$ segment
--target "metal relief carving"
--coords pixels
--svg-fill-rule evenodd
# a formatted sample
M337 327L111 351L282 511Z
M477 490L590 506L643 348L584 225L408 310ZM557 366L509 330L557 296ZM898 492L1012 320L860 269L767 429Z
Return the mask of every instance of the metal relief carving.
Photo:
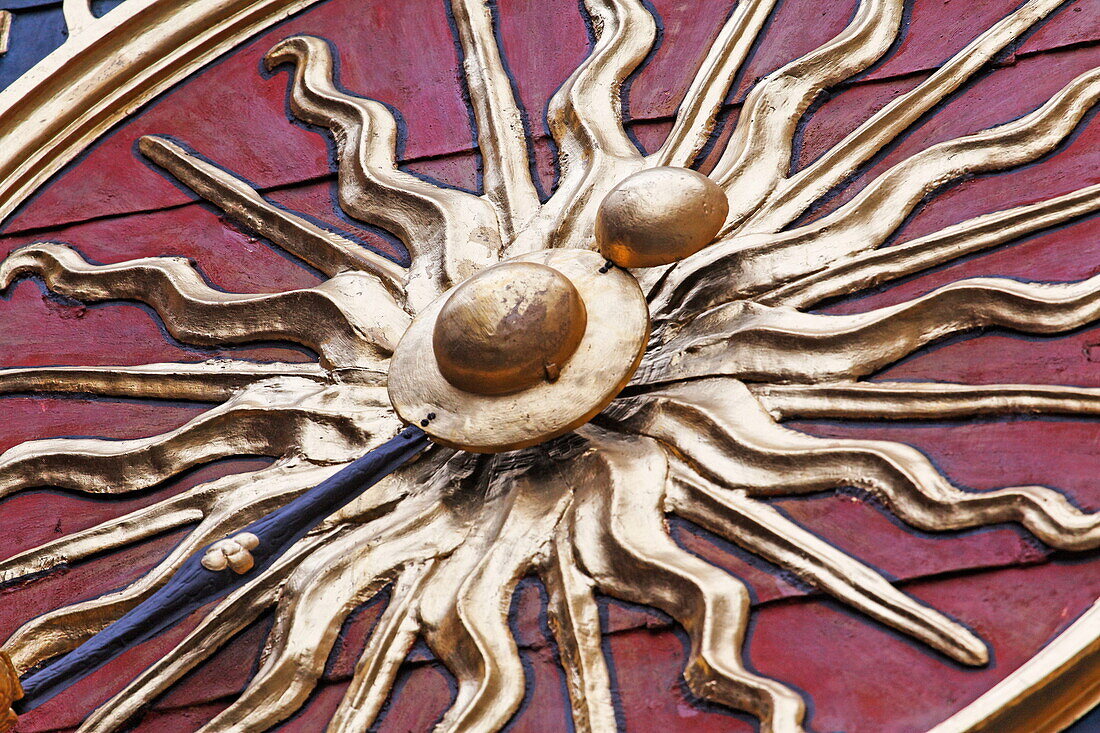
M453 437L369 491L220 603L180 644L87 718L82 731L115 730L269 608L276 614L259 670L242 695L203 730L262 731L293 715L314 688L347 615L392 583L391 599L368 643L329 730L364 730L374 722L413 643L422 637L457 679L458 693L439 730L495 730L507 723L524 697L523 667L506 617L517 582L532 573L543 580L578 730L616 729L595 597L599 593L662 609L684 627L692 642L685 678L695 695L756 715L765 731L799 731L806 708L799 693L746 667L740 652L749 617L749 594L740 580L680 548L669 536L665 515L678 515L793 573L852 608L965 665L986 665L990 650L970 629L899 590L875 570L798 526L760 499L856 486L875 494L902 522L937 532L1014 521L1050 547L1080 551L1100 546L1100 515L1081 512L1056 490L1030 485L979 493L958 489L917 450L895 442L814 438L780 424L795 417L920 419L1015 414L1095 415L1100 389L1051 386L869 383L862 379L935 340L993 325L1028 333L1058 334L1092 323L1100 316L1100 277L1061 285L986 278L959 281L908 302L855 315L822 315L811 308L1100 210L1100 186L972 219L899 246L879 249L925 196L960 176L1017 167L1054 151L1100 99L1100 69L1082 74L1036 111L1008 124L932 146L887 170L848 203L810 224L795 224L804 212L1062 3L1032 0L982 34L919 85L877 112L814 163L790 174L795 126L816 96L882 59L901 31L903 0L864 0L849 26L828 44L760 79L747 98L737 127L709 180L727 197L700 250L689 235L702 217L660 176L636 191L682 245L662 261L629 258L654 244L637 240L615 262L656 267L609 273L645 295L651 329L643 355L625 346L600 358L634 380L613 390L565 436L535 420L512 427L521 435L490 442L491 425ZM265 200L242 179L164 137L144 137L139 152L235 221L316 267L329 278L316 287L260 296L211 289L193 263L173 257L94 265L66 245L40 242L15 251L0 266L0 288L22 277L38 277L54 292L83 301L136 300L152 307L175 339L204 345L279 340L311 347L317 364L289 365L224 361L117 368L31 368L0 371L0 390L208 400L223 403L169 434L138 440L55 439L25 443L0 455L0 496L41 485L112 495L140 490L205 461L241 454L273 456L274 466L206 483L159 503L0 562L0 581L18 579L192 523L197 528L159 565L128 588L30 619L3 647L20 673L74 647L161 587L184 561L212 542L234 537L210 563L247 575L251 560L240 530L390 437L418 414L401 396L422 390L423 362L401 356L405 336L430 348L415 324L439 313L441 296L500 262L585 261L623 223L607 195L645 172L691 167L710 138L722 101L776 3L742 0L705 56L663 147L641 154L623 127L619 91L655 43L656 23L642 0L585 0L596 38L590 54L554 96L547 114L562 164L558 186L541 202L531 178L528 145L485 0L451 0L485 169L483 195L427 183L397 167L397 124L386 106L339 90L333 48L319 37L289 37L267 53L268 68L287 71L289 107L295 118L328 130L337 146L339 204L349 216L398 236L412 256L408 270ZM586 303L589 321L621 306L629 290L611 289ZM0 153L0 196L18 196L38 184L6 169ZM71 26L89 23L79 3L65 3ZM954 729L968 731L995 700ZM532 410L551 400L530 389ZM427 432L449 430L442 414Z

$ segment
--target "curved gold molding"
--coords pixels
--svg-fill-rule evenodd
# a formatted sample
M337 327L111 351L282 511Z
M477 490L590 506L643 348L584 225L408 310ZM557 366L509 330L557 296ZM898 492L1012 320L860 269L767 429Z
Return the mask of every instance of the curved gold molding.
M319 1L316 0L173 0L131 0L100 18L79 26L69 40L0 94L0 130L4 131L0 148L0 223L30 195L95 140L142 105L252 35Z
M999 733L1056 733L1065 729L1100 703L1100 600L1045 648L1004 680L961 711L933 729L930 733L974 733L995 731Z
M931 146L886 171L846 205L803 226L796 221L813 197L844 180L1062 2L1030 0L808 167L791 176L792 130L816 97L882 58L904 26L904 0L864 0L849 28L828 44L759 81L724 154L730 169L715 179L737 207L716 242L671 268L641 272L656 330L638 378L608 410L566 439L510 455L480 457L440 448L378 485L209 612L192 633L85 720L84 730L116 730L269 609L275 618L259 667L242 694L202 730L267 731L309 701L349 613L389 585L390 595L330 729L364 730L373 726L416 639L426 641L459 689L439 731L500 730L521 706L527 685L507 613L520 578L541 575L578 730L615 731L612 679L602 648L597 593L663 609L692 639L683 679L697 697L751 713L767 733L801 732L807 705L784 681L755 675L743 654L752 597L741 580L681 548L667 532L672 513L793 574L865 616L966 665L985 665L990 649L969 628L895 587L887 577L789 519L765 500L854 486L875 495L900 522L929 533L1013 522L1053 549L1072 551L1100 548L1100 513L1084 513L1057 490L1017 485L975 493L957 487L921 452L903 443L810 436L778 423L798 411L830 411L840 420L875 412L893 419L1098 413L1097 387L870 383L863 379L937 339L989 326L1052 336L1100 321L1100 276L1055 285L993 278L961 279L916 299L850 316L813 312L814 302L890 282L1100 210L1096 185L1054 199L982 215L896 247L885 246L921 200L964 176L1019 166L1051 153L1100 101L1100 71L1085 72L1034 112L1009 123ZM68 652L166 583L187 558L324 480L400 427L386 396L390 356L410 320L444 291L504 257L592 245L601 200L625 178L662 162L691 159L712 129L770 0L740 2L702 64L676 119L672 147L646 157L626 134L620 106L622 87L650 52L658 25L643 0L583 0L593 32L590 55L558 90L548 109L562 175L547 202L535 201L520 113L493 31L491 0L451 0L484 173L483 195L438 186L397 167L397 118L381 103L341 91L332 46L308 35L283 39L264 57L270 67L286 62L291 116L330 133L336 148L338 205L349 218L385 229L409 250L408 271L359 253L356 245L266 201L242 179L155 135L144 138L138 151L242 226L314 265L329 279L313 288L258 294L217 291L182 258L155 257L97 266L55 242L23 246L0 264L0 287L26 275L79 301L128 300L145 303L178 340L202 346L286 339L318 352L315 364L258 366L248 362L2 370L0 391L74 391L222 401L173 432L127 441L76 438L29 441L0 454L0 496L46 485L93 495L138 492L200 464L236 455L266 455L277 462L250 474L233 474L0 561L0 581L20 580L175 528L193 527L173 552L131 586L29 619L3 646L20 672ZM73 39L0 96L0 216L4 216L110 126L235 42L316 0L132 0L100 21L89 17L86 0L65 0ZM998 700L1032 717L1011 730L1063 725L1093 700L1097 642L1085 621L950 730L1006 730Z

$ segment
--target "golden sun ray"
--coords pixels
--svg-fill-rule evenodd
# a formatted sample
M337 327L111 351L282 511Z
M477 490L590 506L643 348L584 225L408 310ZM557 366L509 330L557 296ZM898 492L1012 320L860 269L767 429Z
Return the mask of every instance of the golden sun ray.
M797 575L837 600L965 665L987 664L990 649L963 624L901 592L876 570L801 528L764 499L854 486L874 493L904 522L928 532L1015 522L1051 547L1075 551L1100 547L1100 515L1082 512L1056 490L1028 485L980 493L958 489L917 450L894 442L817 439L778 424L792 418L948 419L981 415L1098 414L1098 389L1023 385L917 385L860 381L938 339L990 326L1054 335L1094 323L1100 315L1100 279L1051 285L985 277L952 283L915 300L855 315L819 315L808 308L995 247L1098 210L1100 186L975 218L895 247L881 247L923 198L964 175L1017 167L1056 150L1100 98L1100 71L1084 73L1035 111L1013 122L929 147L879 175L848 203L809 225L790 225L1061 4L1061 0L1032 0L979 36L922 83L878 111L814 163L791 174L796 126L819 95L871 67L888 53L903 28L902 0L863 0L849 25L825 45L765 76L749 91L740 120L710 177L730 211L713 243L679 262L636 276L646 286L653 334L633 382L601 415L562 438L490 457L437 446L372 488L211 609L187 637L87 718L81 731L117 731L265 611L275 614L259 670L242 693L202 730L260 732L293 716L317 685L345 618L388 587L390 597L328 730L366 730L381 716L400 666L418 639L424 639L457 682L457 695L438 730L500 730L524 700L524 671L508 616L514 589L527 575L541 577L578 731L616 729L608 661L603 656L597 593L659 608L684 627L692 642L684 679L697 696L756 715L764 731L801 731L807 704L788 684L753 673L742 651L751 610L743 582L679 547L669 534L666 515L678 515ZM391 358L414 318L446 292L501 260L552 249L597 249L597 219L607 192L647 168L690 166L711 139L722 104L778 3L767 0L740 1L702 59L663 146L646 156L625 130L620 94L655 44L658 23L642 0L584 0L593 48L548 105L548 125L558 147L561 177L547 202L540 202L532 179L529 141L494 28L494 5L488 0L450 0L485 173L481 196L424 181L398 167L398 123L384 104L339 90L335 49L316 36L287 37L265 55L268 70L287 66L290 114L331 134L336 145L339 205L352 218L397 236L409 253L408 269L267 200L240 177L163 136L143 137L139 152L235 222L314 266L328 278L316 287L271 294L228 294L208 284L194 263L169 257L92 265L72 247L44 242L15 250L0 266L0 288L22 277L39 277L51 291L84 301L135 300L151 306L173 336L190 344L217 345L277 340L310 348L319 361L305 365L217 362L119 367L56 367L0 370L0 392L87 392L110 397L197 399L217 404L176 431L132 441L71 439L27 442L0 455L0 496L46 485L89 493L136 491L202 463L237 455L269 455L271 467L215 481L0 562L0 582L23 578L191 524L187 537L158 566L124 589L29 620L3 645L20 673L73 648L162 586L191 554L288 502L395 433L401 424L386 394ZM65 1L66 18L82 23L86 4Z

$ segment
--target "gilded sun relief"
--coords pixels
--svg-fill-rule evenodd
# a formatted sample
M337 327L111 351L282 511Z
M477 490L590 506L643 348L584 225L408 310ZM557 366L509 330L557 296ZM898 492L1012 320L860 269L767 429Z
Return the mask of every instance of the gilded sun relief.
M442 404L423 422L434 446L325 521L262 572L241 564L243 585L219 602L182 642L86 719L81 731L114 731L265 612L276 615L260 668L241 695L202 730L259 732L288 719L307 701L349 614L388 587L391 595L328 729L362 731L374 724L413 645L423 639L457 680L457 695L439 731L498 730L524 700L524 671L507 617L517 582L534 574L544 583L577 730L616 731L611 678L602 648L597 593L660 609L680 624L692 640L684 679L697 696L754 715L766 731L801 731L807 706L796 689L750 670L741 655L751 607L744 583L673 542L665 518L679 516L786 570L859 612L964 665L987 665L991 650L967 625L907 595L876 570L807 531L762 499L855 486L873 494L902 522L929 533L1014 522L1049 547L1075 552L1100 547L1100 515L1080 511L1062 493L1036 485L976 493L958 488L918 451L902 443L814 437L782 426L799 417L919 419L1100 412L1100 390L1081 387L870 382L866 378L934 341L991 326L1049 336L1092 324L1100 313L1100 277L1056 285L995 278L960 280L909 302L853 315L817 314L816 306L1005 244L1100 209L1100 186L974 218L896 246L881 247L924 199L957 178L1024 165L1056 150L1100 98L1100 69L1080 75L1039 108L1007 124L931 146L886 170L847 203L806 224L806 212L1062 3L1031 0L984 32L925 80L873 114L812 164L791 172L796 127L819 94L880 62L902 31L904 0L864 0L841 35L757 81L716 164L705 176L691 170L710 141L729 89L774 10L775 0L741 0L705 53L663 146L644 155L624 128L620 90L656 42L657 22L642 0L584 0L594 36L589 55L553 97L547 115L561 165L555 189L542 200L531 177L531 148L485 0L451 0L484 173L480 195L452 188L404 172L397 164L398 125L389 107L340 90L336 49L322 37L289 36L266 53L268 70L286 73L289 114L331 135L337 153L339 206L351 219L392 233L410 253L407 268L268 200L244 180L165 133L141 140L139 154L230 218L325 273L319 286L258 296L212 289L192 262L170 256L94 265L69 246L43 242L20 248L0 264L0 288L32 276L60 295L86 302L126 299L148 304L176 339L201 346L282 340L312 349L316 363L201 362L125 367L11 369L0 373L0 389L215 401L221 404L168 434L137 440L55 439L23 443L0 456L0 497L43 484L96 495L139 491L204 462L244 454L276 457L271 467L212 481L146 508L1 561L0 580L9 582L193 523L191 534L155 568L127 588L30 619L2 647L20 675L78 646L163 586L185 561L294 499ZM463 291L477 302L539 276L539 298L555 297L554 318L521 322L511 355L539 357L488 376L462 353L464 328L435 338L435 393L421 380L435 322L469 324L438 314ZM600 366L576 410L563 418L553 397L513 398L567 383L580 356ZM607 328L592 346L579 334Z

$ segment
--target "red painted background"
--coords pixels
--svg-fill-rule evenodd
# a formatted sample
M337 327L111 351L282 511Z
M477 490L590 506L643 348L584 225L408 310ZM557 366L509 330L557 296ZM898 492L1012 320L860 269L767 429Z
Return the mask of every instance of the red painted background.
M461 187L476 186L477 166L444 0L328 0L266 34L172 90L100 143L14 216L0 235L0 254L40 239L72 243L93 261L112 262L156 254L192 257L216 286L239 292L274 291L316 283L314 274L231 224L156 173L134 154L134 141L148 132L171 135L264 188L274 200L338 226L348 226L333 209L334 177L325 138L288 121L284 109L286 76L259 73L262 53L287 34L311 33L330 39L340 50L343 87L398 108L407 126L406 167ZM812 702L809 724L817 731L922 731L974 699L1029 658L1100 596L1100 553L1071 556L1051 553L1009 526L941 536L913 533L870 504L844 495L778 502L795 520L898 579L909 592L972 626L996 651L988 669L967 670L776 576L684 523L673 526L681 544L742 576L754 590L758 606L748 648L755 668L803 691ZM1064 490L1083 508L1100 511L1100 427L1080 420L1051 420L935 424L801 424L811 434L890 438L920 447L959 485L977 489L1039 482ZM303 361L308 354L280 348L197 349L172 342L145 309L127 303L85 307L50 298L36 282L24 281L0 299L0 367L51 364L134 364L225 356ZM930 144L1016 118L1042 103L1074 76L1100 63L1100 0L1076 0L883 156L857 184ZM1019 4L1018 0L914 0L908 29L894 56L867 75L834 91L803 126L799 162L804 165ZM750 719L693 700L679 677L686 655L685 641L659 613L606 602L606 648L615 669L620 719L628 730L752 731ZM1056 340L993 333L940 345L889 369L885 377L983 383L1024 381L1100 386L1100 328L1089 328ZM541 118L549 97L587 52L588 36L575 0L499 0L502 43L533 130L544 187L552 183L552 156ZM1011 174L969 179L918 211L899 242L975 215L1038 200L1100 181L1100 125L1089 123L1056 155ZM643 145L658 145L698 60L730 10L731 0L653 0L662 21L662 45L630 88L631 127ZM1100 220L1093 217L832 309L858 311L909 298L966 275L997 275L1054 281L1085 278L1100 271ZM30 438L81 435L127 438L163 433L195 416L202 406L13 396L0 398L0 451ZM216 463L136 497L102 502L42 488L0 503L0 557L148 504L223 473L255 468L254 460ZM179 538L174 534L0 591L0 639L36 614L122 586L153 565ZM137 731L193 731L224 707L251 676L267 621L253 627L159 701L138 723ZM566 731L570 724L564 683L541 609L542 590L532 582L517 592L513 615L527 666L530 693L511 728L525 731ZM834 36L852 17L855 0L785 0L731 100L731 123L748 83ZM187 631L189 624L144 645L22 719L21 733L69 729ZM449 677L425 650L409 661L380 730L426 730L439 718L453 694ZM317 732L335 707L381 604L374 603L352 618L311 703L282 730ZM365 242L391 252L389 241L368 233Z

